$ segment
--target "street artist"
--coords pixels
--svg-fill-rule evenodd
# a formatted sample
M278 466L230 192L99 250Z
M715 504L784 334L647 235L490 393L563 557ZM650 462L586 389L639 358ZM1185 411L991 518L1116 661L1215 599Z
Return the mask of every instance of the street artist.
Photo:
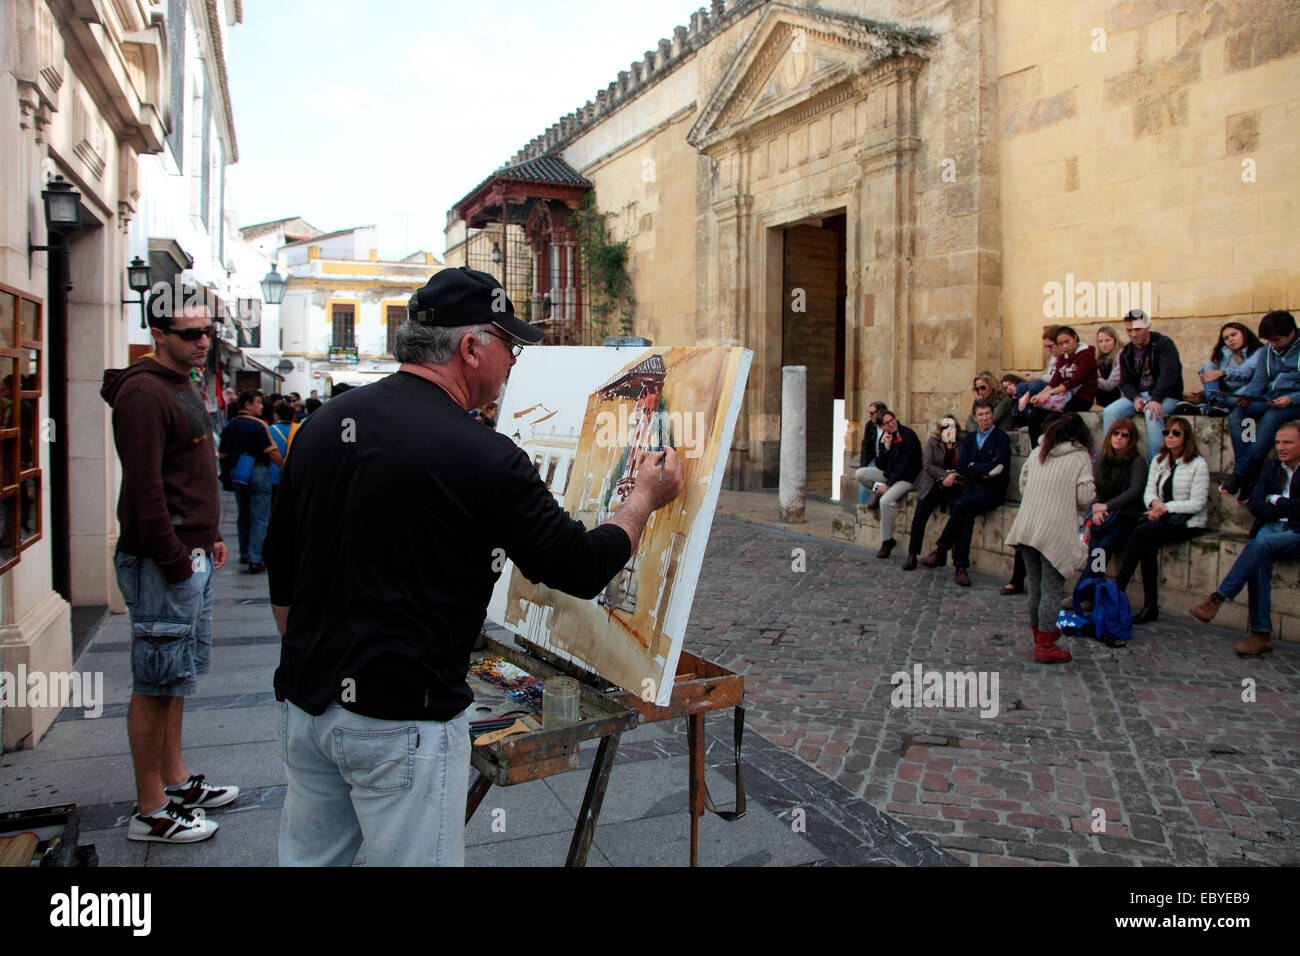
M513 305L493 276L463 267L443 269L409 299L407 320L396 333L397 373L327 403L300 427L282 473L264 552L274 613L284 642L275 680L280 750L288 781L279 838L280 865L350 865L364 837L370 865L462 865L470 755L467 668L505 554L528 579L586 599L598 595L630 558L651 512L676 499L683 486L681 462L672 448L642 458L633 491L610 521L589 531L562 511L526 454L506 436L483 427L467 413L496 398L523 344L537 344L543 333L515 316Z

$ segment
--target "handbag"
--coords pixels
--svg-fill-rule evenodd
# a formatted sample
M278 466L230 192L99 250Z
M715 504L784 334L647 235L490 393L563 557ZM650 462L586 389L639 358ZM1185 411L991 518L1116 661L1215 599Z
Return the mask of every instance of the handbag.
M1081 386L1077 386L1072 389L1068 389L1064 392L1052 394L1047 400L1044 407L1053 412L1059 412L1064 410L1066 406L1072 399Z
M232 483L240 485L247 485L251 477L255 463L254 457L247 454L241 454L231 473L231 477Z
M238 459L231 473L231 479L234 484L247 485L251 477L256 461L253 455L241 454ZM257 420L266 431L269 439L274 443L274 438L265 423L259 419Z

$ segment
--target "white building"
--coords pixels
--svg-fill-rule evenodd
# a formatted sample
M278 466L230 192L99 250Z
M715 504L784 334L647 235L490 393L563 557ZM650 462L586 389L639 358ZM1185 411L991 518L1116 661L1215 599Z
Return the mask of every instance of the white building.
M285 373L284 391L297 391L307 397L314 388L324 398L335 384L364 385L398 369L392 352L395 328L406 319L408 298L444 266L429 253L418 253L400 260L378 259L376 226L365 226L322 234L285 244L278 250L278 259L290 282L278 314L284 359L292 363L292 370Z
M0 481L0 671L69 672L75 642L106 608L122 611L112 560L119 533L115 510L122 475L113 442L111 411L99 396L104 369L123 367L149 347L136 294L127 287L127 268L134 255L153 266L153 279L169 281L184 270L222 300L230 312L249 284L232 282L223 225L227 203L224 169L237 158L223 52L227 31L241 19L239 0L2 0L0 15L0 386L9 391L0 407L0 460L8 473ZM59 712L52 708L4 708L1 741L5 748L34 746ZM79 195L80 225L67 234L65 258L59 233L48 231L41 196L56 176Z

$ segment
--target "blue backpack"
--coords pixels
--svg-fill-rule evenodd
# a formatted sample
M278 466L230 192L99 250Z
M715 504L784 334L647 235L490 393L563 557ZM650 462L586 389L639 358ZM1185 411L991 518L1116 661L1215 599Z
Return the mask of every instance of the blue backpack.
M1083 579L1073 591L1073 607L1076 615L1081 615L1080 602L1091 598L1093 605L1092 610L1085 616L1090 625L1091 635L1109 646L1125 646L1132 634L1132 622L1130 605L1126 595L1109 578L1100 577Z

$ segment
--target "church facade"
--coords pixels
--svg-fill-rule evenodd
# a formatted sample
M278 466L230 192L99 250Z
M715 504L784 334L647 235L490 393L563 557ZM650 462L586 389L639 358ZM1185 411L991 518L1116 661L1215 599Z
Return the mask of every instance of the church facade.
M549 249L536 223L561 223L588 189L616 237L628 240L634 331L661 345L742 345L756 352L727 475L735 488L775 487L778 475L782 365L808 367L808 492L829 496L836 462L854 458L868 403L881 399L919 429L950 410L965 419L973 373L1042 368L1041 331L1049 323L1069 323L1090 342L1096 329L1143 304L1180 345L1189 389L1223 321L1255 323L1266 310L1300 307L1300 188L1292 171L1300 136L1300 9L1259 0L1081 0L1067 4L1014 0L834 0L803 5L762 0L714 0L587 103L538 136L448 214L448 265L461 265L485 230L514 227L532 250ZM566 285L568 320L583 320L572 302L572 236L567 233L558 271ZM546 283L545 260L526 285L535 297ZM525 182L543 159L546 181ZM836 407L849 424L836 438Z

